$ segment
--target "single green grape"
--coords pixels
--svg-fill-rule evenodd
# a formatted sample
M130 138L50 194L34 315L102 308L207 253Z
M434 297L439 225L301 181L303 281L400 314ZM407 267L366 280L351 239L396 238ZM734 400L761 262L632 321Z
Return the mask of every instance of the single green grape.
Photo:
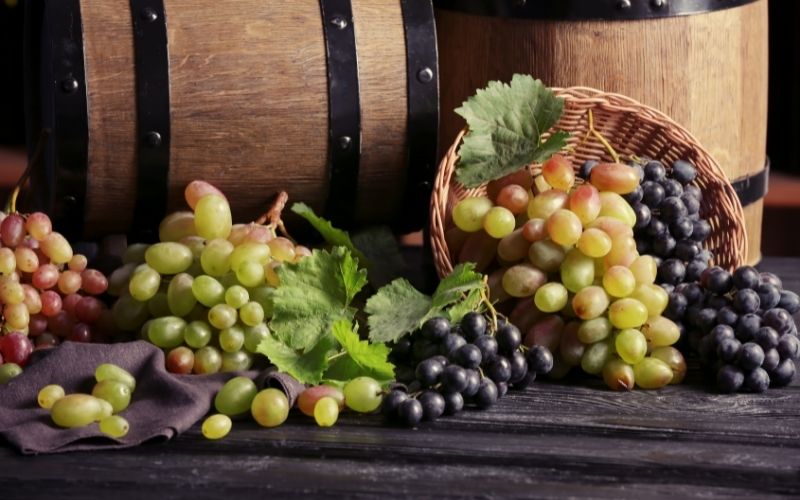
M249 302L240 308L239 314L241 321L248 326L255 326L263 322L265 316L264 311L260 304L256 302Z
M617 353L623 361L632 365L641 361L645 356L647 352L647 341L644 335L638 329L624 329L617 334L615 340L615 346Z
M534 296L534 302L538 309L543 312L548 313L558 312L566 306L568 299L568 291L562 284L555 282L550 282L540 287L536 292Z
M214 401L215 409L220 413L230 416L235 416L246 413L250 408L254 398L258 392L256 385L250 378L241 376L233 378L226 382L216 395Z
M265 279L265 270L263 265L255 261L249 260L243 262L236 267L235 270L236 277L241 284L250 287L254 287L263 284Z
M141 302L147 301L155 295L158 290L161 283L161 276L156 270L147 265L142 265L134 272L129 282L128 288L131 296L135 299Z
M243 286L235 285L228 288L225 293L225 302L230 306L236 309L239 309L249 301L249 293Z
M221 414L215 414L208 417L203 423L201 429L203 436L208 439L215 440L225 437L230 431L232 427L232 421L227 415Z
M331 397L324 397L318 400L314 408L314 417L319 427L331 427L336 423L339 413L339 406L337 401Z
M186 321L181 318L174 316L167 316L154 319L150 321L147 333L149 341L157 346L166 349L171 349L179 346L183 343L184 337L184 331L186 327Z
M222 196L214 194L209 194L199 199L194 209L195 217L195 225L198 235L208 240L212 240L216 238L227 238L230 233L232 225L232 216L229 204L226 199Z
M135 378L126 370L114 364L108 363L104 363L97 366L95 370L95 378L97 382L102 382L106 380L113 380L122 383L128 387L131 392L135 391L136 383Z
M231 257L231 267L236 270L243 262L250 261L256 262L262 266L269 261L271 254L270 248L266 243L246 242L237 246L236 246Z
M92 391L92 396L106 401L110 403L113 409L113 413L118 413L125 410L129 406L131 398L131 392L128 386L120 382L113 380L105 380L96 384Z
M244 346L247 351L251 353L256 353L258 346L266 337L270 336L270 332L268 326L263 322L257 325L244 327L244 331L245 335Z
M193 256L191 250L186 246L180 243L172 242L162 242L151 245L145 252L145 260L149 266L161 274L172 275L184 272L193 263Z
M52 408L53 404L58 400L65 396L65 390L59 385L51 384L42 388L39 392L37 398L38 403L41 408L48 409Z
M380 385L374 378L363 376L354 379L347 383L343 390L345 397L345 402L348 407L355 411L363 413L371 413L379 407L382 401L382 394Z
M493 205L490 199L486 197L467 197L457 203L454 207L452 213L453 221L460 230L467 232L475 232L483 229L483 218L492 207Z
M231 268L231 256L234 250L234 246L226 239L219 238L208 242L201 254L200 262L205 273L211 276L220 277L229 272Z
M197 301L192 290L194 279L189 273L180 273L173 277L168 286L167 291L167 303L172 315L183 317L189 314L195 306Z
M213 335L213 331L206 321L198 320L188 323L184 330L184 341L190 348L199 349L208 345Z
M253 355L243 350L239 350L234 352L223 352L221 356L221 363L219 371L224 372L235 372L248 370L252 367L253 361Z
M128 421L124 418L118 415L113 415L102 419L99 423L99 427L100 431L109 436L118 439L124 437L128 432L130 427Z
M217 329L223 329L232 327L236 323L238 315L236 309L226 304L217 304L210 309L208 315L208 322Z
M22 368L18 364L14 363L7 363L0 365L0 385L4 384L22 373Z
M254 398L251 405L251 414L258 424L265 427L273 427L281 425L287 419L289 411L289 404L286 395L280 390L272 388L261 390Z
M244 344L245 336L243 328L237 325L235 325L228 328L225 328L220 331L219 338L219 344L223 351L228 352L235 352L240 350Z
M192 285L192 290L196 300L208 308L224 302L225 287L217 280L211 276L201 275L194 278Z
M54 423L60 427L67 428L83 427L92 423L98 420L103 411L103 406L98 398L85 394L69 394L54 402L50 415Z

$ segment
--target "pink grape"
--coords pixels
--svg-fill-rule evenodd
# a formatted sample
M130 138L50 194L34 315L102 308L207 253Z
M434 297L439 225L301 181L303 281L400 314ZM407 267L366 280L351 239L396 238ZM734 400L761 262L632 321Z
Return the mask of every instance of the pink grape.
M621 195L631 193L639 184L639 178L635 169L627 165L616 163L600 163L591 170L590 181L599 191L610 191Z
M54 334L62 338L67 337L71 334L75 321L72 316L66 311L62 310L48 319L48 330Z
M18 214L9 214L0 224L0 239L5 246L15 248L21 244L25 236L24 219Z
M51 288L57 284L60 274L58 268L52 264L43 264L32 274L32 284L37 288L41 290L46 290Z
M81 272L82 284L82 289L87 293L91 295L98 295L104 293L108 288L108 279L100 271L93 269L87 269Z
M74 342L81 342L86 343L91 342L92 338L91 332L91 328L87 324L83 323L75 323L67 339Z
M0 352L5 363L14 363L22 367L26 365L33 350L33 345L27 336L19 332L14 332L0 337Z
M600 194L596 188L589 184L583 184L577 188L570 194L569 201L569 209L576 214L584 226L597 218L601 210L601 201Z
M44 333L47 329L48 323L47 318L41 314L32 314L29 321L29 337L35 337L39 336Z
M86 268L88 263L88 259L83 255L79 254L75 254L69 262L68 265L69 270L81 273Z
M496 200L496 204L509 210L515 215L517 215L526 211L529 201L529 195L527 190L518 184L509 184L501 189L498 194Z
M63 297L62 302L62 309L71 315L75 316L75 308L78 303L83 298L76 293L72 293Z
M58 282L58 288L64 295L73 294L80 290L82 284L82 280L80 274L74 271L66 270L61 273Z
M547 237L546 225L544 219L535 218L527 221L521 228L523 237L532 244Z
M41 249L46 256L55 264L65 264L71 260L73 256L73 250L64 236L56 232L51 232L41 243Z
M542 174L546 182L554 188L564 191L569 191L575 180L575 175L574 170L570 161L562 155L555 154L542 164Z
M39 261L38 256L33 249L24 247L18 247L14 252L17 268L21 271L27 273L33 273L39 266Z
M25 295L25 298L23 302L27 307L30 314L36 314L40 312L42 308L42 304L39 292L31 286L23 283L22 287Z
M46 236L52 232L52 223L49 217L45 214L41 212L34 212L28 216L27 220L25 223L25 228L30 235L38 241L42 241Z
M62 300L60 295L54 291L46 290L39 295L42 302L42 314L47 317L52 317L58 314L62 309Z
M532 182L532 178L527 168L524 168L499 179L491 181L487 184L487 194L491 200L497 200L500 192L504 187L513 184L519 185L520 186L527 191L531 188Z
M225 198L224 194L221 191L211 184L205 181L200 180L196 180L189 183L185 189L184 195L188 205L193 209L194 209L198 201L203 197L210 194L215 194Z
M104 304L99 300L93 297L82 297L77 303L74 308L74 314L79 321L90 324L95 323L99 318L104 308Z

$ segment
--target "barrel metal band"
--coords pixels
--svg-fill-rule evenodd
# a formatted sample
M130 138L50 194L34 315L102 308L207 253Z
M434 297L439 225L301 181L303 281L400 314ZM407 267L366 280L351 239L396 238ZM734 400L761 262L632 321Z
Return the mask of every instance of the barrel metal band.
M434 5L438 8L478 15L512 18L563 20L629 20L659 18L697 14L738 7L758 0L434 0Z
M357 52L351 2L347 0L319 0L326 46L329 108L329 192L325 210L325 215L340 227L352 227L355 217L361 147L361 117Z
M54 132L49 144L46 163L53 165L53 205L54 221L59 230L71 236L81 236L84 228L84 211L87 187L88 138L87 83L84 60L84 47L80 6L80 0L62 0L55 2L47 2L45 9L45 33L49 33L51 44L43 40L43 44L47 43L53 54L49 57L51 77L44 85L52 85L51 90L44 95L52 94L52 101L43 103L43 127L53 127Z
M163 0L130 0L135 55L137 121L137 155L138 175L136 195L135 215L131 228L131 236L145 240L153 240L157 237L154 231L165 214L167 205L170 150L170 93L168 45L165 13Z
M749 205L762 199L768 193L768 180L770 165L769 157L767 158L764 169L754 174L737 179L732 181L732 185L740 200L743 207Z
M430 0L401 0L404 23L407 64L407 102L408 107L407 130L408 150L407 181L405 192L405 209L395 225L395 229L402 232L417 230L424 226L428 218L428 208L436 166L438 139L439 111L439 85L437 45L433 6Z

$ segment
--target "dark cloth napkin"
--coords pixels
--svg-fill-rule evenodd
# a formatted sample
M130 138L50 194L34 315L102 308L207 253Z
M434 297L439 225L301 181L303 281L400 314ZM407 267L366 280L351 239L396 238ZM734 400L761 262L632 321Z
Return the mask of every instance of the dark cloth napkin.
M186 430L208 413L216 393L227 380L240 374L254 379L259 387L274 387L284 390L292 406L304 386L291 377L272 368L260 373L255 371L206 375L175 375L166 371L163 351L151 344L143 341L115 344L90 344L66 342L53 349L37 352L22 374L0 387L0 436L25 454L51 453L67 451L132 447L151 440L167 440ZM102 363L113 363L129 371L137 381L129 407L120 413L131 425L127 435L119 439L111 438L101 433L96 423L83 427L71 429L60 428L53 423L48 410L38 407L37 396L40 389L49 384L60 384L67 394L79 392L90 394L95 382L94 369Z

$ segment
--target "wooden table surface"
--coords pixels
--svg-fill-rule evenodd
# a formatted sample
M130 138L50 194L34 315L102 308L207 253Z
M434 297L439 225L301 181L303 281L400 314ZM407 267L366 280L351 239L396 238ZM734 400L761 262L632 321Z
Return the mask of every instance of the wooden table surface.
M133 449L22 457L7 447L0 447L0 499L77 498L220 498L282 498L302 494L317 497L437 497L474 496L486 498L583 496L599 498L780 497L800 495L800 382L761 394L719 395L701 384L695 371L686 383L656 391L610 392L597 383L566 384L538 382L522 393L511 393L488 411L469 411L412 429L385 427L378 416L343 415L335 427L321 430L307 417L293 415L283 427L267 430L250 423L236 423L231 434L221 441L205 441L197 426L173 441L147 444ZM788 288L800 291L800 258L765 258L760 268L779 274Z

